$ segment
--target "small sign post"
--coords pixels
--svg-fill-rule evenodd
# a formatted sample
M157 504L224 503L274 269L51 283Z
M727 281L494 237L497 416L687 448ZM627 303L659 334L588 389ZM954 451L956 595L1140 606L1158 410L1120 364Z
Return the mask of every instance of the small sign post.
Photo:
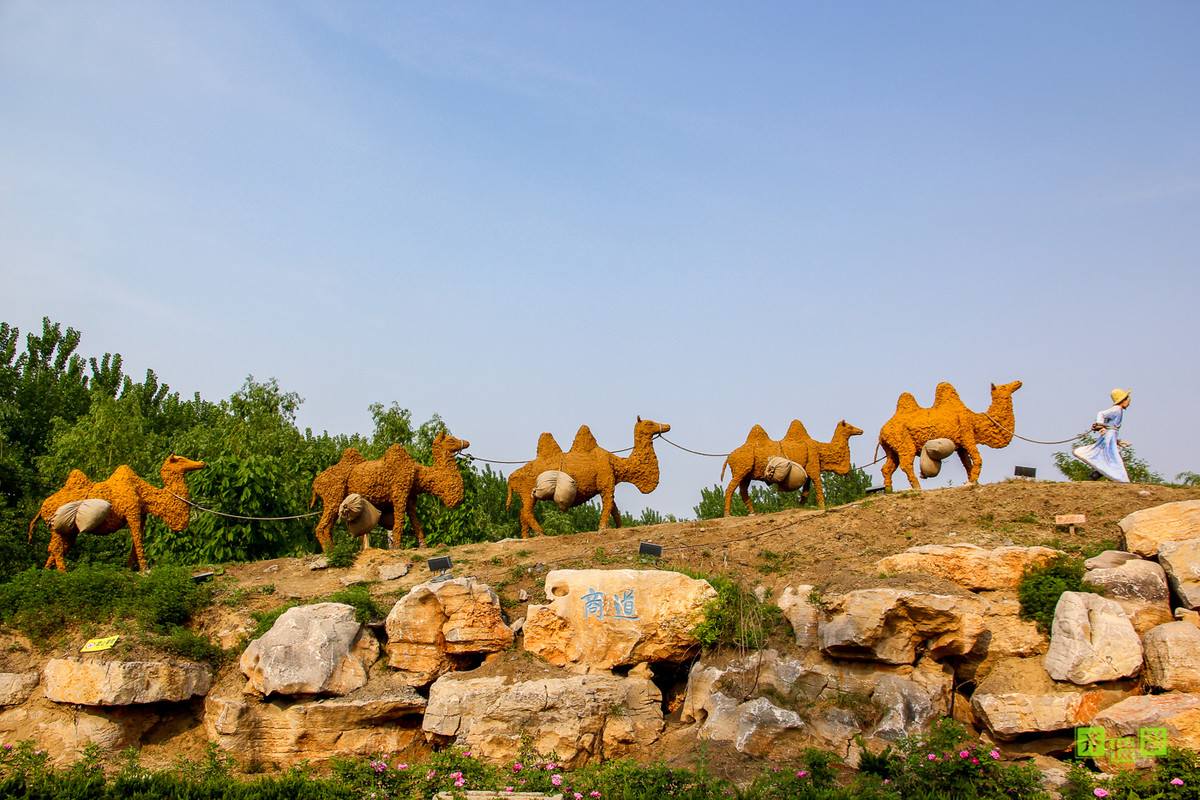
M1074 534L1076 529L1076 525L1083 525L1086 521L1086 515L1082 514L1065 514L1056 516L1055 521L1056 526L1069 526L1069 533Z

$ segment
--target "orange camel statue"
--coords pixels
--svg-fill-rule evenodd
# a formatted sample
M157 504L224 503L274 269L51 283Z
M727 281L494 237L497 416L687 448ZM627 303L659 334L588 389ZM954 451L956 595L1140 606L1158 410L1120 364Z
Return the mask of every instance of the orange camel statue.
M609 517L613 519L615 528L621 526L620 513L614 501L614 490L617 483L630 482L645 495L657 487L660 475L658 462L653 443L654 436L668 432L671 426L639 418L634 428L634 447L628 457L619 457L599 447L587 424L581 426L569 451L564 453L550 433L540 434L536 459L513 471L508 480L507 509L514 495L521 501L520 517L522 538L528 538L530 529L544 533L533 512L536 500L533 494L540 474L547 471L562 471L575 480L577 493L571 505L580 505L599 495L603 500L598 530L606 530Z
M905 472L913 489L920 488L913 466L914 460L928 441L941 438L951 440L967 473L969 485L977 482L981 467L980 444L998 449L1006 446L1011 442L1015 425L1012 398L1012 394L1022 386L1021 380L1001 385L991 384L991 403L986 413L976 413L967 408L952 385L945 382L938 384L932 408L920 407L911 393L903 393L898 399L896 413L881 429L879 443L884 449L886 461L881 469L886 490L892 490L892 477L898 465Z
M74 544L78 530L62 533L55 530L52 521L60 507L73 502L91 499L105 500L110 506L107 515L98 527L87 532L105 536L128 526L134 542L129 561L130 568L147 569L143 540L146 515L151 514L163 520L171 530L178 532L186 528L190 520L189 491L185 477L188 472L204 468L206 463L171 454L163 464L160 472L164 489L157 488L138 477L128 465L118 466L107 480L95 484L80 470L72 470L64 486L44 501L30 525L30 540L39 517L52 527L48 559L44 568L56 567L61 573L66 571L65 555Z
M469 442L440 432L432 442L433 466L426 466L414 460L400 444L392 444L381 459L368 461L354 448L347 448L338 463L322 471L314 481L310 508L320 496L324 509L314 532L324 552L332 546L332 530L339 506L349 494L359 494L383 510L393 510L395 542L399 542L403 532L405 512L411 522L419 547L425 547L424 534L416 513L416 497L423 493L436 495L449 508L458 505L464 498L463 480L454 454L469 447Z
M767 460L774 456L781 456L802 466L809 477L802 487L800 503L806 502L811 489L815 487L818 504L824 508L825 500L821 478L821 471L832 471L840 475L848 474L851 468L848 438L864 432L843 420L839 422L830 443L822 443L811 439L804 425L798 420L793 420L783 439L778 441L772 440L761 426L756 425L751 429L745 444L734 450L723 464L721 474L723 480L726 466L730 468L732 479L725 492L725 516L730 516L733 494L736 486L749 512L755 514L748 490L751 480L766 481Z

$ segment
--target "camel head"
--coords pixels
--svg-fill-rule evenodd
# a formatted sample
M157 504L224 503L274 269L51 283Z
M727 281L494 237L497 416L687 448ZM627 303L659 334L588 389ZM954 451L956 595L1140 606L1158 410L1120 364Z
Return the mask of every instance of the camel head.
M433 449L443 449L449 452L457 452L468 448L471 444L466 440L459 439L447 433L440 433L434 438L433 445Z
M848 424L845 420L841 420L838 424L836 433L843 435L848 439L850 437L863 434L863 430L859 429L852 425Z
M670 424L661 423L657 423L651 420L642 420L639 414L635 428L635 438L638 434L651 436L668 432L671 428Z
M1018 380L1007 384L998 385L991 383L991 395L994 401L1010 397L1014 392L1022 387L1022 382Z
M192 471L206 468L206 464L201 461L195 461L173 454L166 459L160 472L164 478L169 474L184 475Z

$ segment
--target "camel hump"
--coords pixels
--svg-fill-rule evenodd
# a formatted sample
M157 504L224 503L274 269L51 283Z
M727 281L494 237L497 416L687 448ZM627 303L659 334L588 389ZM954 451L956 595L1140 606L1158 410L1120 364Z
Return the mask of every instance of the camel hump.
M83 472L77 469L73 469L69 474L63 489L76 489L89 487L93 482Z
M364 463L365 459L357 449L353 447L349 447L344 450L339 463L352 466Z
M962 406L964 405L955 388L949 382L940 382L935 391L935 406L948 405L953 405Z
M911 392L904 392L896 401L896 414L910 414L915 411L919 411L921 407L917 403L917 398L913 397Z
M587 425L583 425L579 428L571 447L571 452L581 452L591 450L598 448L598 444L594 436Z
M790 425L784 439L809 439L811 438L802 422L795 418Z
M537 447L537 458L559 455L563 452L552 434L548 432L543 432L539 437Z
M772 441L763 427L756 424L751 429L747 437L746 444L756 444Z

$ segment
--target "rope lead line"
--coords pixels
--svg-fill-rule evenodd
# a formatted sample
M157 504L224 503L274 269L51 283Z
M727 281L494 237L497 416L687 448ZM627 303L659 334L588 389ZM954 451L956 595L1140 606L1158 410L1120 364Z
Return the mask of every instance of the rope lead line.
M1064 444L1076 441L1086 434L1086 432L1077 435L1069 439L1054 441L1042 441L1030 439L1022 436L1009 429L994 419L986 412L982 412L990 421L1002 430L1011 435L1026 442L1044 445L1053 445Z
M314 516L318 516L323 512L312 512L299 515L272 517L251 517L225 513L202 507L187 498L182 497L172 492L173 496L195 509L199 511L227 518L251 521L280 521L300 519Z

